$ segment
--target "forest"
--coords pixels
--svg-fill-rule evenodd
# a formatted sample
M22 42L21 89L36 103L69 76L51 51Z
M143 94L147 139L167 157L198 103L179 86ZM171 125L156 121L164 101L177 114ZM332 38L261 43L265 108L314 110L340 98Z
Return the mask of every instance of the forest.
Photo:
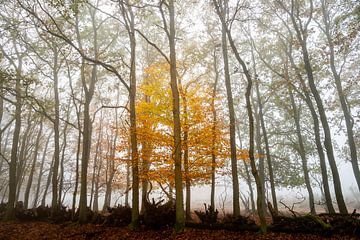
M360 235L360 97L360 3L356 0L203 0L0 0L0 239L7 239L86 239L300 239L316 239L326 236L354 239Z

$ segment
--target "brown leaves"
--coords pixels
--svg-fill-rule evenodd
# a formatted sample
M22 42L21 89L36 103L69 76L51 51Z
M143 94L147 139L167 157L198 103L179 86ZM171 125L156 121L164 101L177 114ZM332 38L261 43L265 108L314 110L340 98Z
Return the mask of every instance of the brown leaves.
M239 239L306 239L330 239L315 235L303 234L270 233L262 235L252 232L234 232L223 230L186 229L184 233L177 235L175 235L172 228L168 228L156 231L142 229L138 232L134 232L127 228L107 227L92 224L80 225L73 223L58 225L42 222L29 222L25 223L15 222L0 222L0 239L130 239L138 240L145 239L172 239L183 240L188 239L209 240L214 239L218 240ZM349 236L332 236L331 239L356 239Z

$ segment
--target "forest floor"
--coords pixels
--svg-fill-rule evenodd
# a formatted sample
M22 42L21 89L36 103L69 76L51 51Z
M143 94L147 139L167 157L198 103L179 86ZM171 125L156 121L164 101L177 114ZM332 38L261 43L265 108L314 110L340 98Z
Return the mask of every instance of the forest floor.
M22 222L16 221L14 222L0 222L0 240L4 239L27 239L31 240L42 239L130 239L138 240L145 239L176 239L180 240L185 239L204 239L208 240L212 239L216 240L241 239L311 239L360 239L354 236L334 235L330 237L323 237L318 235L306 234L299 234L295 233L291 234L287 233L278 233L270 232L264 235L252 232L235 232L223 230L208 230L187 228L184 233L176 235L173 233L173 229L169 228L158 230L150 230L142 229L136 232L132 231L126 227L111 227L93 224L79 225L71 222L62 224L54 224L46 222Z

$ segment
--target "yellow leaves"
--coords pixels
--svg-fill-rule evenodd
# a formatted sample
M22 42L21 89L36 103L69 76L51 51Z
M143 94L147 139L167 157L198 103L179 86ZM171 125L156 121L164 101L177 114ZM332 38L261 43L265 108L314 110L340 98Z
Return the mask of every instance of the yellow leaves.
M174 162L173 155L174 149L173 130L172 97L170 86L169 71L169 64L165 62L156 62L144 69L144 78L142 83L138 87L138 96L136 105L137 119L137 132L139 152L139 163L146 162L150 163L149 167L146 171L142 171L142 166L140 166L140 179L146 179L163 184L168 184L172 185L174 181ZM199 84L196 80L182 79L179 82L179 88L181 97L180 102L180 111L182 131L182 155L184 163L185 152L188 153L188 169L187 173L183 172L183 178L188 179L195 184L208 182L211 177L212 171L212 160L214 156L216 160L215 167L220 169L229 157L230 153L228 126L224 122L220 121L221 117L214 121L213 112L217 110L217 115L221 116L222 113L217 104L218 99L213 99L213 94L210 88ZM124 160L128 158L129 134L129 129L126 131L122 130L120 133L122 137L121 144L117 146L117 150Z
M246 162L250 162L249 150L247 149L240 149L238 150L237 151L237 158ZM254 157L257 158L262 158L266 155L262 154L254 154Z

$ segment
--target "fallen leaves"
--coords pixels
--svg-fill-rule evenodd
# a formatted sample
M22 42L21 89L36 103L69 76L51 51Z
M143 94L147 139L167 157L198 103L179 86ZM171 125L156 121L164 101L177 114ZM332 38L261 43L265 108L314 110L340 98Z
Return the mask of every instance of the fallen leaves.
M27 239L31 240L40 239L127 239L132 240L159 239L194 240L219 240L242 239L260 239L260 240L275 239L357 239L353 236L333 236L330 238L324 238L317 235L305 234L273 233L273 232L263 235L251 232L234 232L223 230L213 230L195 229L187 228L184 233L175 235L172 228L168 228L156 231L152 230L142 229L136 232L131 231L128 227L108 227L100 225L90 224L80 225L73 223L57 224L53 224L45 222L0 222L0 239L7 239L11 240L20 239Z

